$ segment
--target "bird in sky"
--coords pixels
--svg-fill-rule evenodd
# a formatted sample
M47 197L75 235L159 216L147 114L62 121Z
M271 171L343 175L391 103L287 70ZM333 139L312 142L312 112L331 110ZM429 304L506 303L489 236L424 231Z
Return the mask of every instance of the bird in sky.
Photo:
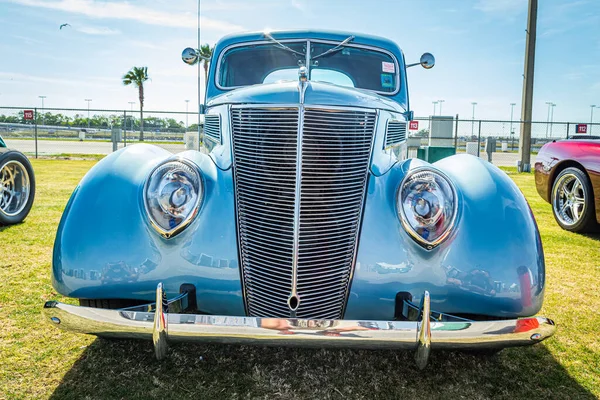
M65 24L61 24L59 28L61 30L63 29L61 28L68 26L70 27L71 25L67 23L63 23Z

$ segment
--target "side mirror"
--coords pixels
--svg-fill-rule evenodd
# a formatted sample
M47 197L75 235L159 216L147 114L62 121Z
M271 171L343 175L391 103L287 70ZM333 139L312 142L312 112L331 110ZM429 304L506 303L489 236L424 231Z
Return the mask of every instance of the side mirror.
M406 68L412 67L417 65L421 65L423 68L428 69L432 69L435 64L435 60L434 56L430 53L424 53L421 57L419 63L415 63L407 65Z
M423 68L428 69L429 69L433 68L435 64L435 60L434 56L430 53L425 53L421 56L420 60L420 64Z
M183 62L189 65L193 65L197 63L199 59L198 51L192 48L188 47L183 50L181 58L182 57Z

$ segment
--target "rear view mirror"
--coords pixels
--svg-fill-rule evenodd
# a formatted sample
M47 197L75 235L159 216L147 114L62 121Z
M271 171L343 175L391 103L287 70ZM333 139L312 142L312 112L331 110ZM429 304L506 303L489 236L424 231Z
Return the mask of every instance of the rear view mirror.
M183 50L181 58L182 57L183 62L189 65L193 65L197 63L199 59L198 52L194 49L190 47L189 47Z
M435 64L435 60L434 56L430 53L425 53L421 56L420 60L420 64L423 68L428 69L429 69L433 68Z
M417 65L421 65L423 68L428 69L432 69L435 64L435 57L430 53L424 53L421 57L419 63L415 63L407 65L406 68L412 67Z

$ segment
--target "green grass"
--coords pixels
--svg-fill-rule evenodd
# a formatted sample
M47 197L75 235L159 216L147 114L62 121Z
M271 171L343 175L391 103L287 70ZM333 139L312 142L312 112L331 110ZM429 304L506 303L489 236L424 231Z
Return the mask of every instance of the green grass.
M433 351L428 368L422 372L415 370L412 352L394 351L318 350L206 345L174 344L168 359L162 362L155 361L151 342L111 341L59 331L43 321L40 311L44 301L52 299L66 300L56 294L50 282L52 244L61 213L73 188L95 161L33 160L38 186L34 208L24 224L0 229L0 399L24 398L82 399L279 398L291 399L302 398L508 398L600 398L600 236L577 235L561 230L553 219L550 207L536 194L532 174L516 174L512 168L506 170L520 187L529 201L540 227L546 255L547 271L546 297L542 313L558 322L558 332L554 337L537 346L505 350L492 358L458 353Z

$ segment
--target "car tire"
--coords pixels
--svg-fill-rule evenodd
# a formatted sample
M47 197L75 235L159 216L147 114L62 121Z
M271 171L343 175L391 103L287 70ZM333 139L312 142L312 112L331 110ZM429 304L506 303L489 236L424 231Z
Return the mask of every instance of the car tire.
M560 172L553 183L551 195L551 201L553 213L556 221L563 229L573 232L580 233L595 231L597 227L595 216L595 211L593 190L589 179L585 173L579 169L574 167L569 167Z
M19 151L9 150L0 152L0 226L16 224L22 222L29 213L33 203L35 195L35 178L33 169L27 157Z

